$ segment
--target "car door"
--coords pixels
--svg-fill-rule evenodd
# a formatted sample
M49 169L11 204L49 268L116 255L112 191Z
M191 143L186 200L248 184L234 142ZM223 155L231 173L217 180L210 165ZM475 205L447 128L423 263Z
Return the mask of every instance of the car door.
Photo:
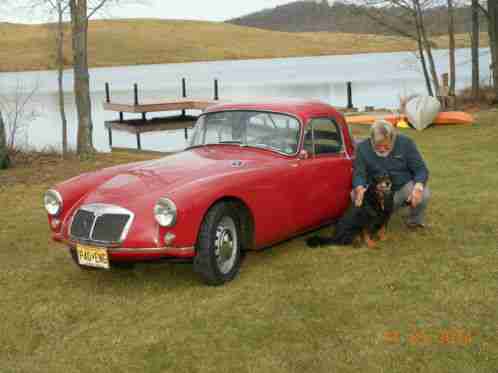
M301 160L300 167L300 176L305 187L305 192L302 199L303 205L301 209L303 216L302 227L307 228L315 226L340 217L349 204L352 179L352 161L346 150L343 134L341 128L333 118L326 117L312 118L305 131L303 148L309 154L308 159Z

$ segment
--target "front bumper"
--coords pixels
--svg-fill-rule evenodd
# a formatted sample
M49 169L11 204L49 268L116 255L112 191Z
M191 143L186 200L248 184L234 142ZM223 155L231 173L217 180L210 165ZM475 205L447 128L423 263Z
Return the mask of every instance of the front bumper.
M126 248L116 247L114 248L108 248L108 253L111 259L131 259L135 258L139 260L151 259L165 257L169 257L190 258L195 256L195 247L172 247L150 248Z
M195 247L191 246L187 247L165 247L143 248L136 248L114 247L94 245L98 247L105 247L111 260L122 261L142 261L153 260L167 257L180 258L191 258L195 256ZM74 249L79 242L64 239L61 235L53 234L53 240L64 244L70 248ZM87 245L89 244L85 243L83 244Z

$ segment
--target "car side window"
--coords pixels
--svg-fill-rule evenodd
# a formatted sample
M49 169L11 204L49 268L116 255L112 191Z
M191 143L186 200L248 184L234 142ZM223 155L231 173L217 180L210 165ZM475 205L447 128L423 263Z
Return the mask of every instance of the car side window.
M312 127L310 126L307 127L304 137L303 149L307 151L310 154L314 154L313 143L313 138Z
M313 132L314 155L327 154L333 154L340 153L343 149L341 136L339 127L331 118L317 118L312 120L310 124ZM305 138L305 148L307 151L306 144L306 135Z

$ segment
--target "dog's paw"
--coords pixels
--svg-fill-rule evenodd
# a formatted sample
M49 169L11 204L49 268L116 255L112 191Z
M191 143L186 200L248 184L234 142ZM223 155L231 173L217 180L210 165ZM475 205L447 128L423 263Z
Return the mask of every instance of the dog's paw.
M306 239L306 243L308 247L313 248L319 247L321 245L322 241L323 240L319 237L317 236L313 236L311 237Z
M375 241L370 239L366 241L366 246L367 244L368 249L376 250L380 249L377 245Z

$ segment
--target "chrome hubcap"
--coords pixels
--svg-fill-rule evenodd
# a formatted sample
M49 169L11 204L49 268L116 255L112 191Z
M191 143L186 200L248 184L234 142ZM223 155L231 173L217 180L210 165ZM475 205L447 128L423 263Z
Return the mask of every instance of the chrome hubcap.
M216 236L214 246L214 251L217 264L221 273L226 274L232 269L236 258L238 247L238 238L235 223L231 217L225 216L220 221L216 229Z

